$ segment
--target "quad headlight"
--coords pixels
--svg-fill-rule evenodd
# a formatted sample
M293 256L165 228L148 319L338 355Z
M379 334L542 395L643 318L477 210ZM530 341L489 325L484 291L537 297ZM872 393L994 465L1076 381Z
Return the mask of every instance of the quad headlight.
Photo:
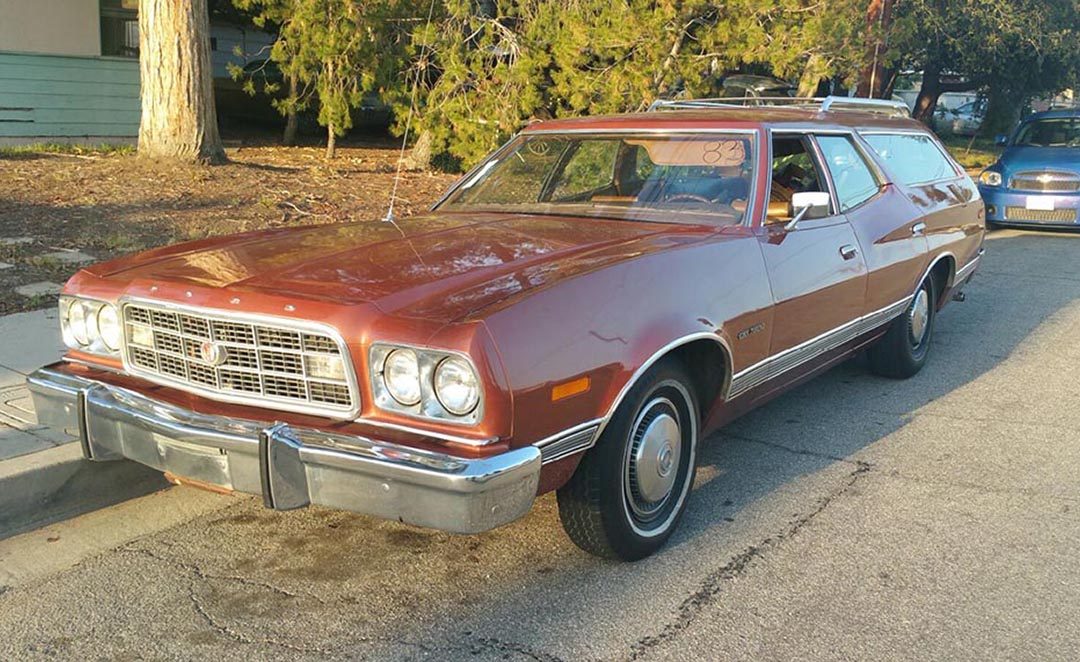
M377 344L371 350L371 382L376 405L383 409L431 419L468 424L477 422L481 414L482 388L475 367L467 357L458 353L414 347Z
M415 351L407 348L399 348L391 351L385 359L382 377L387 390L393 399L402 406L412 406L420 404L422 393L419 359Z
M479 385L476 375L471 366L464 359L454 356L443 359L437 366L434 375L434 392L441 405L451 413L458 416L466 415L475 408L479 400Z
M59 301L61 330L64 342L70 348L101 355L112 356L118 355L122 340L122 329L117 308L112 304L106 302L78 297L62 296Z

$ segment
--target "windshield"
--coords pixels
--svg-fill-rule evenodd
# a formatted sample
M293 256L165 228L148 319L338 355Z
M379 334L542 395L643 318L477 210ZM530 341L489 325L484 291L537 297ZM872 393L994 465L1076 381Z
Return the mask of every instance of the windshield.
M755 140L752 133L716 133L677 135L536 135L523 137L483 165L450 195L442 207L448 211L502 211L589 216L659 222L684 222L733 225L743 221L751 195Z
M1080 147L1080 117L1064 117L1032 121L1023 125L1018 133L1014 144L1045 147Z

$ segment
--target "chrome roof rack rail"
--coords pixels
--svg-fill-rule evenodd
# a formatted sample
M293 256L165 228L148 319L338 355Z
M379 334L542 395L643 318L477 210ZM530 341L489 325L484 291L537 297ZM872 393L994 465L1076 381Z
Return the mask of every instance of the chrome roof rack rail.
M735 108L758 107L783 107L816 110L822 112L837 111L862 112L886 115L892 117L910 117L910 109L902 100L870 99L851 97L830 96L826 97L758 97L679 99L658 99L649 106L648 111L653 111L673 109Z
M852 97L829 96L823 99L821 105L821 112L827 112L833 109L884 114L893 117L911 117L910 109L905 102L899 100L881 99L871 99Z

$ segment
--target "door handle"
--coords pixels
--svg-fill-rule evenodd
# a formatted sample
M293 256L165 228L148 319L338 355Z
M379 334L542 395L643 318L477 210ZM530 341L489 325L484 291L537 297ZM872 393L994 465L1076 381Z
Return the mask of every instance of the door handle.
M839 248L839 252L841 256L844 260L850 260L856 257L858 251L856 247L852 245L845 245Z
M911 231L914 236L919 236L924 234L927 228L926 223L922 222L917 222L912 226Z

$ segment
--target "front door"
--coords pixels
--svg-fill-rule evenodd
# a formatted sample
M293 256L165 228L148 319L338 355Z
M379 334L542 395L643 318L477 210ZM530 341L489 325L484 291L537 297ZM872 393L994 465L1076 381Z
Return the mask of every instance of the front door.
M785 373L833 348L851 323L860 317L864 305L867 282L867 269L855 234L834 194L831 212L823 218L803 219L793 228L788 227L791 217L789 203L794 193L805 191L831 191L818 151L810 136L777 134L772 138L773 154L772 183L767 218L759 238L773 293L774 313L769 362L755 370L756 375L746 375L742 385L748 388Z

